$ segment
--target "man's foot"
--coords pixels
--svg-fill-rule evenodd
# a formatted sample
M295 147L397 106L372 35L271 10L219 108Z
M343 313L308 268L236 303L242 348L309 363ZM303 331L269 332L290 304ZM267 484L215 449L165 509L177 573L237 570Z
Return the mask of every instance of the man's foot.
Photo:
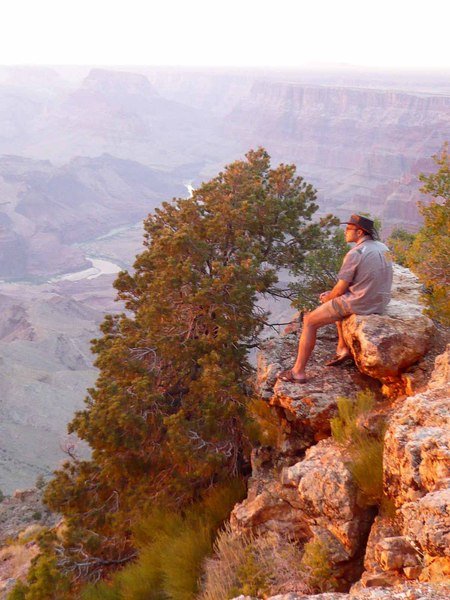
M301 384L305 384L308 380L304 377L296 377L291 369L288 369L278 374L277 378L285 382Z
M337 366L342 364L348 361L349 360L353 360L353 359L352 355L348 352L341 354L337 354L330 360L325 363L325 366Z

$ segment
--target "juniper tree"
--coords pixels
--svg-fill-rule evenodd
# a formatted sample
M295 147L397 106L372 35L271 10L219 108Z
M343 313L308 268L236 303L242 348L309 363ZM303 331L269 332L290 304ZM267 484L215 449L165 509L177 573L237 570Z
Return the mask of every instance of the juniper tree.
M424 224L415 237L407 253L407 265L417 274L427 291L425 296L428 306L429 314L446 325L450 325L450 299L449 295L450 283L450 160L448 152L448 143L445 143L438 155L432 156L438 168L436 172L428 175L422 173L418 178L424 183L420 191L432 197L431 203L419 202L419 209L424 219Z
M52 509L65 515L68 527L61 563L81 576L125 562L136 554L129 536L134 522L152 505L168 505L179 510L200 499L204 490L246 471L249 445L246 433L246 402L252 394L247 350L254 345L269 316L257 307L258 294L284 295L288 293L278 285L277 268L299 269L310 250L319 248L322 237L329 234L332 219L313 224L312 217L317 208L315 189L298 176L293 165L281 165L272 170L268 154L261 149L247 153L246 160L230 164L217 177L199 187L190 198L166 202L145 220L144 249L135 262L133 273L121 272L114 283L126 312L106 317L101 327L102 336L92 342L99 374L95 387L89 390L85 409L77 414L68 429L90 444L93 456L87 461L70 460L58 472L46 491L46 500Z

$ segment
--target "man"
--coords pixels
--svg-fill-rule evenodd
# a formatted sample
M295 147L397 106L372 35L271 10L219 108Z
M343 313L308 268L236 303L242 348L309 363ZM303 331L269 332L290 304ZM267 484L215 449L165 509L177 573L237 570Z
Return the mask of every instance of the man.
M352 314L364 314L383 313L390 299L392 283L392 266L389 256L389 250L384 244L377 240L378 236L373 221L360 215L351 215L350 220L346 223L345 238L347 243L355 243L355 245L346 255L338 275L338 280L333 289L320 294L321 306L304 315L302 334L300 338L297 358L293 368L278 374L280 380L301 384L307 382L305 369L315 345L317 329L325 325L336 322L338 333L338 343L335 357L326 364L326 366L339 365L351 357L350 351L344 342L341 320Z

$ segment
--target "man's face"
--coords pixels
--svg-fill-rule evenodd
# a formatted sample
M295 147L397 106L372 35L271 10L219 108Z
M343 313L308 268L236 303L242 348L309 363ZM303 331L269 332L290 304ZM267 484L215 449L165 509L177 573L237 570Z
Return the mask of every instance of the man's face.
M351 243L359 241L363 233L363 231L362 230L357 228L356 226L350 224L346 226L345 233L345 239L347 243Z

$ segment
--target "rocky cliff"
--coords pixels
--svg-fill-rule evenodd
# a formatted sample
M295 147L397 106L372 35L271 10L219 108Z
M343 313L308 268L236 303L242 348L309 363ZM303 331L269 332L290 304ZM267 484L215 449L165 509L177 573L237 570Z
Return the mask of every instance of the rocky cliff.
M392 302L385 316L352 316L344 321L344 331L355 361L354 366L322 367L325 355L332 353L335 338L332 327L321 330L311 365L309 381L304 386L276 380L278 370L291 366L296 351L297 335L295 331L267 341L259 357L258 384L259 394L276 414L279 425L278 441L273 447L257 447L252 454L252 472L247 499L235 507L231 516L231 526L236 535L249 534L260 537L275 535L291 539L297 547L315 546L323 551L322 560L327 562L328 582L322 581L323 589L333 587L337 592L309 596L297 595L293 575L290 594L273 596L273 600L295 600L299 598L447 598L450 588L447 584L450 573L450 398L449 394L450 346L445 346L449 336L424 316L418 302L418 283L408 270L397 268ZM343 397L364 399L360 389L369 390L372 400L358 413L342 413ZM365 454L378 438L381 445L381 454ZM379 491L375 490L376 460L379 464ZM356 452L351 439L365 442ZM355 467L360 459L368 458L360 471ZM282 589L289 592L289 574ZM345 428L339 432L336 422Z

